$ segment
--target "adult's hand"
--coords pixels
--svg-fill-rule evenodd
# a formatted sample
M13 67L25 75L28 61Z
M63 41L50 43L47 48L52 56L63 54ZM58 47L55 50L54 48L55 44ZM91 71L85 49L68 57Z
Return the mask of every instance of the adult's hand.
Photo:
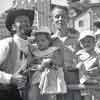
M11 79L11 83L17 85L19 87L17 88L21 88L24 87L27 80L25 76L18 74L14 74Z

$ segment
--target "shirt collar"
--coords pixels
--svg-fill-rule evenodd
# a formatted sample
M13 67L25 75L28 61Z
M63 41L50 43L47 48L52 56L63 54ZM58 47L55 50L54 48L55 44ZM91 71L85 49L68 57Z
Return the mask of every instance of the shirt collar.
M14 40L16 43L19 49L25 52L26 52L26 48L27 48L29 43L28 40L25 40L20 37L16 34L14 36Z

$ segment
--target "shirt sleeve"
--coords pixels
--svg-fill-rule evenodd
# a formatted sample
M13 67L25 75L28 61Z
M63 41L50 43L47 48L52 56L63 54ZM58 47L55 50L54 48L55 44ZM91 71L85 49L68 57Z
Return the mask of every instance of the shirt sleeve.
M10 84L10 79L11 81L12 74L10 74L0 71L0 83L6 84Z
M3 63L6 59L8 55L10 49L9 40L10 39L3 39L5 40L0 40L0 65L1 67ZM11 77L12 75L2 71L0 71L0 83L2 83L9 84L10 82Z

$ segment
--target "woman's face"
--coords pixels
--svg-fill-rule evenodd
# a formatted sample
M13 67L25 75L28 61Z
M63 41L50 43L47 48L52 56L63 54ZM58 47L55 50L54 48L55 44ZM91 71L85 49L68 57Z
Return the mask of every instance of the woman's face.
M30 26L30 21L28 17L26 16L19 16L17 17L16 18L14 23L14 27L16 31L19 35L26 35L26 37L29 33L30 28L31 24Z
M93 50L95 46L95 39L92 37L87 36L87 37L81 40L81 43L82 47L88 51Z
M55 8L52 10L52 14L53 22L55 25L57 29L61 29L66 26L67 19L68 15L67 16L67 11L63 10L65 9L59 8Z
M44 50L48 48L50 44L50 40L45 36L47 35L41 34L36 36L36 41L37 45L40 50Z

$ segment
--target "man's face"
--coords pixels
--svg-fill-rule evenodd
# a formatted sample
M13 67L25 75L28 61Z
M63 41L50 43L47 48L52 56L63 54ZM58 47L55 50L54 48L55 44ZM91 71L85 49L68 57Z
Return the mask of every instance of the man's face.
M14 25L16 32L18 32L19 35L28 35L29 33L30 28L31 24L30 26L30 21L28 17L26 16L19 16L17 17L16 18L14 24Z
M57 29L61 29L65 27L66 25L67 20L68 16L66 11L64 9L60 8L55 8L52 10L52 14L53 22L55 25Z

